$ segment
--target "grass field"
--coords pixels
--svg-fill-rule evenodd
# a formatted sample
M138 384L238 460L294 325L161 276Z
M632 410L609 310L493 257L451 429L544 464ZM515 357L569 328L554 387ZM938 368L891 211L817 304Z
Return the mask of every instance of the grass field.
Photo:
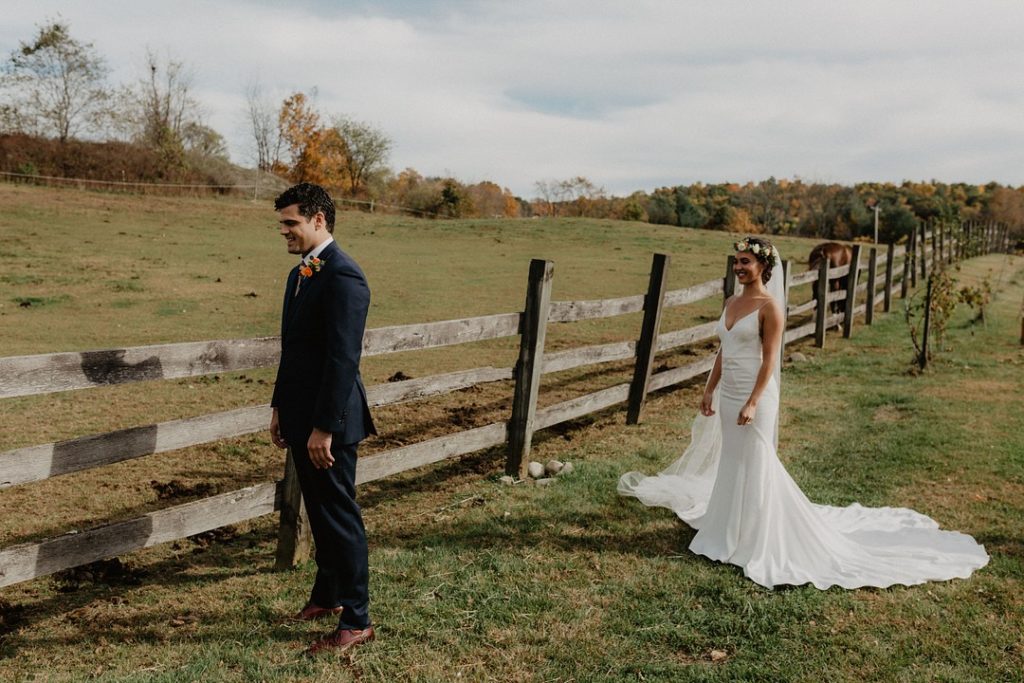
M361 492L371 544L372 607L381 639L350 657L307 661L297 655L319 629L279 621L304 599L314 566L281 573L270 571L276 526L270 517L134 554L106 574L69 573L8 588L1 592L0 680L274 681L622 681L1024 681L1024 410L1024 354L1017 342L1024 260L990 256L970 261L958 275L963 282L1000 281L987 327L971 325L965 310L952 323L945 353L920 377L909 372L911 351L905 325L895 312L844 341L830 334L825 351L799 346L812 362L785 367L780 452L795 480L818 502L911 506L980 539L993 561L969 580L883 590L760 589L731 567L713 564L685 551L692 532L666 511L646 509L613 493L618 474L633 469L656 471L685 445L698 387L653 396L642 425L626 428L622 412L612 411L537 435L535 458L567 458L578 470L549 488L499 485L502 454L496 450L365 486ZM0 186L3 296L0 331L4 355L274 333L288 257L272 231L273 213L243 201L140 199ZM502 221L436 222L346 214L338 236L366 269L376 297L370 326L517 310L531 256L556 260L555 298L619 296L643 291L652 250L673 253L672 288L719 276L730 235L597 221ZM176 480L194 496L279 476L281 461L262 434L0 491L3 545L167 505L154 484ZM1 449L268 400L267 373L250 371L210 380L170 381L4 401ZM497 387L382 412L383 444L444 428L452 407L480 420L504 409L509 388ZM511 360L514 345L482 344L452 352L408 354L367 364L371 382L400 369L412 375ZM553 344L632 338L638 321L561 328ZM544 400L619 381L622 367L587 376L544 378ZM807 253L808 242L782 240L784 254ZM40 299L23 308L14 299Z

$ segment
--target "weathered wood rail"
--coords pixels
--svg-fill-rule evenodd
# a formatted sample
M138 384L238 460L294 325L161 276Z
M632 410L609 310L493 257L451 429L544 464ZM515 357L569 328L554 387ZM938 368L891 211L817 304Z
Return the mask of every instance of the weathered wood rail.
M731 274L681 289L664 291L669 256L656 254L647 294L599 300L550 301L555 264L544 261L531 262L525 311L366 330L362 353L372 356L519 336L520 352L516 367L482 367L368 387L370 405L384 406L443 394L484 383L515 380L512 415L504 420L360 458L356 482L361 484L450 458L502 445L507 449L506 470L522 477L533 432L625 403L628 423L639 421L647 395L709 372L715 357L709 354L683 366L654 372L656 354L715 338L716 321L661 333L662 311L729 294L736 287ZM277 566L290 566L302 558L309 546L293 467L287 462L284 480L259 484L91 529L0 549L0 587L282 510ZM880 251L871 246L866 265L859 245L852 266L795 273L789 260L783 270L787 295L785 345L813 335L821 347L827 329L840 325L848 338L859 315L869 324L879 303L888 312L893 294L905 297L919 270L921 277L942 264L1008 246L1005 229L964 223L953 230L941 225L915 232L906 247L888 245L879 266ZM130 348L0 358L0 399L122 383L176 378L276 366L280 340L269 337L143 346ZM136 458L261 431L269 424L270 406L259 405L0 452L0 490ZM597 364L634 360L632 380L543 408L536 407L543 375ZM645 315L636 339L544 353L545 330L549 324L565 324L641 312ZM830 315L812 299L798 303L789 302L790 289L810 284L827 302L843 301L843 311ZM829 281L847 276L849 288L829 293Z

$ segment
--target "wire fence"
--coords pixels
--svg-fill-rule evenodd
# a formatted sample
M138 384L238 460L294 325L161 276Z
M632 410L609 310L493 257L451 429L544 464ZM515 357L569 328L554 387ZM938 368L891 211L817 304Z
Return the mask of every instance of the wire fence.
M201 196L230 194L250 197L255 201L271 197L279 193L282 188L278 183L257 183L220 184L144 182L138 181L117 181L0 171L0 179L8 182L48 186L71 187L87 190L117 191L142 194L157 193L161 194ZM440 213L373 200L366 200L336 196L334 202L361 208L371 213L382 211L410 214L425 217L434 218L441 217Z

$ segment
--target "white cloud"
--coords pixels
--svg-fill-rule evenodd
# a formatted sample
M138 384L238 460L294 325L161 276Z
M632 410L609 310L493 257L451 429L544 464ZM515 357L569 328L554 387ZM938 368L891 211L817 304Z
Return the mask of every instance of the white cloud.
M0 47L5 53L32 33L33 26L60 11L78 37L95 42L122 81L136 78L146 46L168 50L194 67L196 93L205 104L212 125L228 137L235 159L247 160L241 116L245 85L256 78L274 96L317 87L320 109L375 122L394 138L393 167L413 166L425 174L453 173L465 180L492 179L528 196L536 179L584 175L618 193L692 181L750 180L797 175L841 182L919 178L1024 184L1024 88L1024 46L1015 35L1024 18L1024 4L994 0L973 3L809 2L772 3L606 2L364 2L342 10L336 3L254 3L235 0L170 2L38 2L11 8L0 32Z

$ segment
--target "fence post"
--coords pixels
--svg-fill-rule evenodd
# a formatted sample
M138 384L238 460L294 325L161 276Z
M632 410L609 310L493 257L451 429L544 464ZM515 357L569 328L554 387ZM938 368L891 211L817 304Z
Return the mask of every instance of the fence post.
M816 286L817 304L815 310L815 346L819 348L824 347L826 321L828 316L829 303L827 301L829 289L829 262L826 257L820 264Z
M735 255L729 255L727 259L727 264L723 288L723 308L725 303L735 292L736 281L733 269L735 262Z
M508 427L509 437L506 464L506 473L519 478L524 478L532 441L533 429L542 367L554 266L553 262L533 258L530 265L527 294L521 326L521 343L519 356L515 369L515 389L511 416Z
M921 279L926 279L929 270L927 260L927 238L925 224L921 222L919 227L920 237L919 241L920 251L920 275Z
M871 247L869 251L868 277L867 280L867 299L865 313L865 324L870 325L873 323L873 313L875 304L876 284L877 256L877 247Z
M891 294L893 275L895 244L891 242L887 245L885 272L885 286L883 304L883 311L887 313L891 310Z
M933 272L937 270L941 267L941 260L939 259L938 238L937 232L933 224L929 221L931 228L931 248L932 252L931 265L931 269Z
M904 285L901 289L901 297L906 299L907 293L907 280L908 276L907 269L909 260L909 286L915 288L917 283L917 230L916 226L911 231L904 256Z
M944 265L947 262L946 255L945 223L939 222L933 229L938 232L938 247L939 263Z
M783 333L782 340L780 344L780 364L785 356L785 335L788 324L790 291L790 284L793 267L793 259L782 261L783 291Z
M849 266L850 270L847 278L845 308L843 323L843 337L848 338L852 335L852 331L857 288L859 276L860 264L861 244L855 244L852 249L851 261Z
M919 364L920 369L924 370L927 364L928 350L928 341L930 322L930 313L932 293L932 286L933 277L928 277L926 293L922 340Z
M279 570L291 568L309 558L311 543L311 535L308 517L305 507L291 450L289 447L286 453L286 457L284 478L280 485L281 499L281 507L277 547L276 552L275 569Z
M632 425L639 422L645 401L657 346L657 341L660 325L662 309L667 279L667 272L671 259L667 254L656 253L653 258L648 290L645 298L643 319L641 332L636 348L636 360L633 377L630 387L627 411L627 424Z

